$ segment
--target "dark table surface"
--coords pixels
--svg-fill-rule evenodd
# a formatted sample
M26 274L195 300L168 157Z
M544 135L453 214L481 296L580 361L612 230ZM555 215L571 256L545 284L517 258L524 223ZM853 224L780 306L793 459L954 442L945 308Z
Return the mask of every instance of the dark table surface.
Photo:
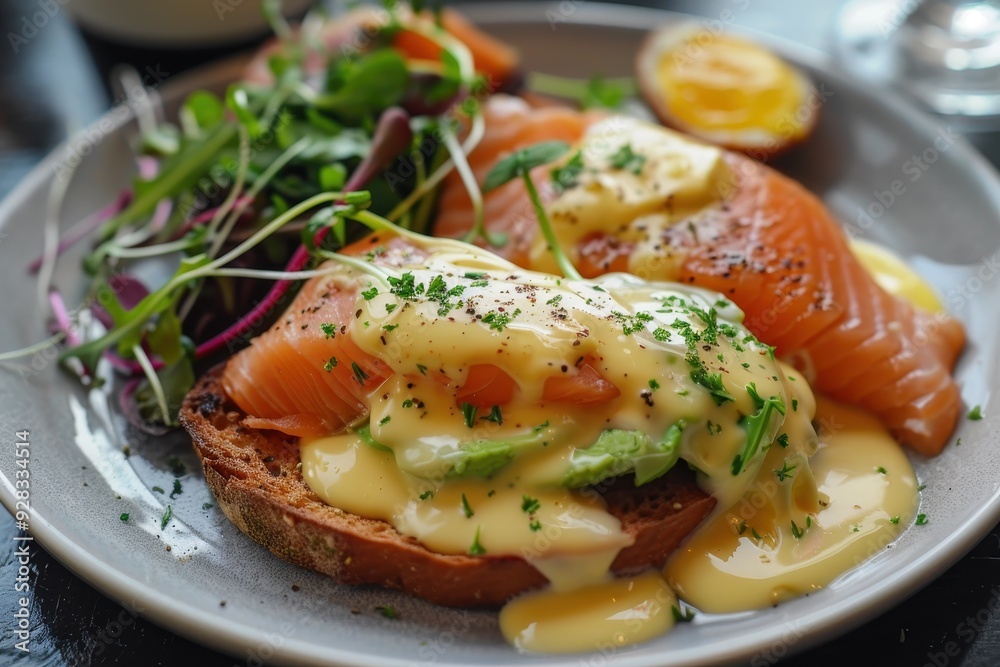
M11 40L11 33L22 34L25 19L40 9L37 0L4 0L0 5L0 72L0 197L10 191L34 164L68 134L93 121L113 100L103 84L109 65L119 59L158 64L165 78L222 54L121 50L99 40L83 37L57 2L59 10L27 40ZM968 667L1000 665L1000 620L994 612L1000 591L1000 530L998 526L957 564L894 609L839 638L780 662L791 667L803 665L961 665ZM13 585L0 584L0 665L235 665L243 661L216 653L133 615L79 579L42 549L36 547L31 558L29 579L32 592L31 654L14 650L12 615L17 603ZM776 34L822 50L829 44L829 26L842 1L741 0L737 24ZM0 512L0 582L15 582L17 570L15 521L5 512ZM637 3L708 16L716 15L736 0L666 0ZM1000 132L969 137L995 165L1000 164ZM760 656L755 664L773 664L781 655Z

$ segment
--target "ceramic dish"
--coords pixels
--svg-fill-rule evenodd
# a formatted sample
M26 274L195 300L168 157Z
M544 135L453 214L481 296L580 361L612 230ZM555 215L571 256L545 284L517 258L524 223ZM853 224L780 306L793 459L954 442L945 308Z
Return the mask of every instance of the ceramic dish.
M1000 425L990 398L997 386L1000 280L995 280L1000 242L1000 181L990 166L963 142L897 100L837 75L815 55L770 42L809 73L827 96L815 137L777 164L820 195L843 220L860 226L865 236L897 249L940 290L951 310L966 323L970 341L957 371L967 405L982 404L986 419L959 424L961 442L933 460L913 459L924 485L921 509L930 522L909 528L892 546L873 545L871 559L820 592L766 610L723 616L702 615L669 635L639 646L584 656L519 655L500 640L495 612L446 610L383 589L339 587L323 577L286 564L242 535L215 507L185 438L147 440L127 431L102 392L85 393L44 354L20 362L0 376L0 433L6 445L0 454L0 500L13 511L14 431L30 431L30 525L35 539L81 577L117 601L169 629L247 661L362 666L506 664L561 666L602 663L612 652L621 666L706 665L784 654L845 631L902 600L961 557L1000 520L1000 458L996 457ZM86 136L54 152L0 207L0 278L4 287L0 349L14 349L45 337L34 284L24 265L40 249L46 191L55 173L77 154L85 160L71 186L63 220L74 221L106 205L129 182L128 115L114 110ZM530 4L470 7L470 13L497 35L519 46L531 69L576 76L629 74L633 55L645 30L678 17L668 13L592 3ZM219 87L239 74L238 62L205 69L163 90L169 108L193 88ZM82 285L76 256L61 261L55 279L66 295ZM380 616L374 608L389 603L399 611L395 621ZM904 194L885 196L895 179L904 183ZM174 516L162 530L161 517L169 503ZM171 497L175 478L183 491Z

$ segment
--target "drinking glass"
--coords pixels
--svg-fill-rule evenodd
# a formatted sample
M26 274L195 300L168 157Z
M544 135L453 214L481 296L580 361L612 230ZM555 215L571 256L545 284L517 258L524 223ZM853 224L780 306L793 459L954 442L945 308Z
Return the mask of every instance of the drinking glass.
M1000 0L849 0L839 14L835 27L835 52L842 65L850 72L879 84L893 87L931 111L946 117L964 131L1000 130Z

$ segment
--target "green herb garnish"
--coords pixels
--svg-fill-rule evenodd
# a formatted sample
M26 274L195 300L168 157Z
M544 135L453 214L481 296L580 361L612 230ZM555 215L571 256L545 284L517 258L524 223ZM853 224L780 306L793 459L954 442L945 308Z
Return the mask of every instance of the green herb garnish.
M376 606L375 610L381 615L386 618L391 619L396 619L399 617L398 613L396 609L390 605Z
M503 425L503 418L500 406L496 405L493 405L489 414L489 415L482 417L482 419L488 421L493 422L499 425Z
M351 364L352 369L355 378L360 385L364 385L365 381L369 379L370 376L362 369L360 367L356 362L352 361Z
M610 159L610 164L613 168L627 170L636 175L640 175L646 160L645 156L634 152L630 144L624 144L619 149Z
M161 518L161 530L165 529L166 526L172 517L173 513L172 506L168 504Z
M789 466L788 461L784 461L781 469L774 469L773 471L778 478L779 482L783 482L787 479L791 478L794 476L790 473L795 470L797 466L793 465Z
M467 553L470 555L482 555L486 553L486 550L481 546L480 541L480 532L481 526L477 526L474 537L473 542L469 548Z
M462 511L466 518L470 518L474 516L474 512L469 503L465 493L461 494L461 507Z
M474 427L478 408L474 405L467 402L462 402L461 409L466 426L470 429Z
M579 177L584 172L584 165L582 157L582 152L578 150L574 154L564 165L553 169L550 172L555 190L560 193L577 186Z
M568 143L557 141L550 141L533 145L515 152L499 161L487 175L483 190L484 194L520 176L523 181L537 218L543 235L554 258L564 276L575 279L582 278L564 252L556 237L535 185L530 176L530 172L533 168L556 160L569 150Z
M696 617L696 613L693 609L686 607L682 610L676 605L672 605L671 610L675 623L690 622Z

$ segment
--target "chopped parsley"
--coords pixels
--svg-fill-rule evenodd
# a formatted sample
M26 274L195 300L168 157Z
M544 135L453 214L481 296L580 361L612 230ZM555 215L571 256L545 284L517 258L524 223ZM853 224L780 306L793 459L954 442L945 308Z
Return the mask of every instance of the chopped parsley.
M484 316L481 321L489 325L491 330L503 331L513 318L515 318L522 313L520 309L515 309L512 315L505 312L495 311L491 311Z
M415 402L411 399L404 399L401 404L401 407L405 408L409 408L413 407L414 403Z
M467 402L462 402L461 408L466 426L470 429L474 427L476 418L477 407Z
M384 426L390 422L391 420L391 416L387 415L380 420L379 424L380 426Z
M385 307L386 313L389 314L393 312L397 307L397 304L393 303L387 303Z
M877 466L876 471L880 474L885 475L888 473L887 472L886 468L882 466Z
M461 494L461 507L462 511L466 518L470 518L474 516L474 512L469 503L465 493Z
M741 420L747 431L747 439L742 452L734 458L731 471L733 476L738 475L755 455L762 446L766 449L770 443L763 443L774 411L785 415L785 407L782 400L773 396L766 399L761 398L756 389L755 384L751 382L746 385L746 390L753 400L758 409L754 416L744 416Z
M423 283L416 284L414 275L408 271L403 273L400 277L390 276L387 279L390 286L390 293L405 300L415 300L424 293L425 288Z
M620 148L610 159L610 165L614 168L627 170L638 176L641 173L646 160L645 156L634 152L630 144L624 144Z
M387 332L391 332L395 330L400 325L396 324L393 324L389 325L383 325L383 330Z
M528 514L533 514L539 510L540 506L540 502L537 498L533 498L525 494L522 499L522 511Z
M398 613L393 606L390 605L376 606L374 609L384 617L390 619L395 619L399 618Z
M786 433L781 433L775 440L782 448L786 448L789 444L789 435Z
M584 166L582 153L579 149L563 166L552 169L550 172L556 192L559 193L578 185L580 175L584 172Z
M165 529L166 526L172 517L173 513L171 504L167 506L161 518L161 530Z
M151 490L154 492L157 492L162 494L165 493L164 489L161 487L157 486L153 486Z
M362 297L367 301L370 301L378 295L379 291L377 287L372 287L369 289L361 292Z
M674 621L677 623L685 622L689 622L693 620L696 614L694 610L690 608L684 608L683 611L676 605L672 605L671 609Z
M351 364L354 375L357 381L362 386L370 376L362 369L360 367L356 362L352 361Z
M799 402L798 399L792 399L791 403L792 409L793 411L797 411Z
M209 502L205 502L204 504L203 502L202 508L203 510L207 510L213 508L214 504Z
M418 370L422 375L426 375L427 366L422 364L417 364L416 366Z
M429 300L440 304L437 314L441 317L446 316L452 309L461 305L461 302L453 303L450 299L460 296L465 290L465 285L459 285L449 288L442 276L436 275L430 282L427 287L425 296Z
M983 418L980 405L975 405L967 414L967 419L974 421L980 420Z
M537 518L532 520L529 524L529 529L533 532L538 532L542 527L540 522Z
M561 300L562 300L563 296L561 295L557 295L546 301L546 305L558 305Z
M781 469L773 469L773 471L781 482L794 477L791 472L795 470L797 466L792 464L790 467L787 461L784 461Z
M549 427L550 423L548 419L546 421L534 427L533 429L536 433Z
M926 514L921 513L916 516L915 525L924 525L928 523L928 519Z
M671 332L661 327L657 327L653 332L654 339L660 342L664 342L668 341L671 337Z
M736 529L738 535L743 535L747 528L747 524L746 520L741 520Z
M119 518L123 522L128 522L130 517L131 516L127 513L122 513Z
M322 331L326 338L330 339L335 338L336 334L336 324L325 322L320 324L321 331Z
M169 496L172 500L178 495L182 494L183 492L181 483L179 479L174 479L173 483L173 487L172 491Z
M464 274L464 278L472 280L480 280L486 278L487 274L483 272L467 272Z
M481 526L477 526L473 541L469 548L467 553L470 555L482 555L486 553L486 551L480 543L480 532Z
M493 422L499 425L503 425L503 418L500 406L498 405L493 405L489 414L489 415L482 417L483 420Z
M801 538L805 531L799 528L793 519L791 522L791 530L793 537L797 540Z
M645 328L645 324L653 320L653 316L648 313L640 312L634 315L630 315L617 311L613 311L612 315L618 323L622 326L623 334L627 336L642 330Z
M717 405L721 405L726 402L734 400L733 396L725 389L723 382L721 373L709 373L697 356L689 357L689 361L692 365L697 364L697 368L691 371L690 377L696 383L709 390L709 392Z
M339 362L335 356L331 356L329 360L324 364L324 370L327 372L332 372L333 368L337 367Z
M426 500L433 497L434 495L434 491L432 490L427 490L420 494L419 497L420 500Z
M898 515L891 518L890 517L890 522L893 524L898 524L900 521L900 515L899 517Z
M648 383L649 388L654 391L659 390L660 386L659 382L655 379L649 379Z

